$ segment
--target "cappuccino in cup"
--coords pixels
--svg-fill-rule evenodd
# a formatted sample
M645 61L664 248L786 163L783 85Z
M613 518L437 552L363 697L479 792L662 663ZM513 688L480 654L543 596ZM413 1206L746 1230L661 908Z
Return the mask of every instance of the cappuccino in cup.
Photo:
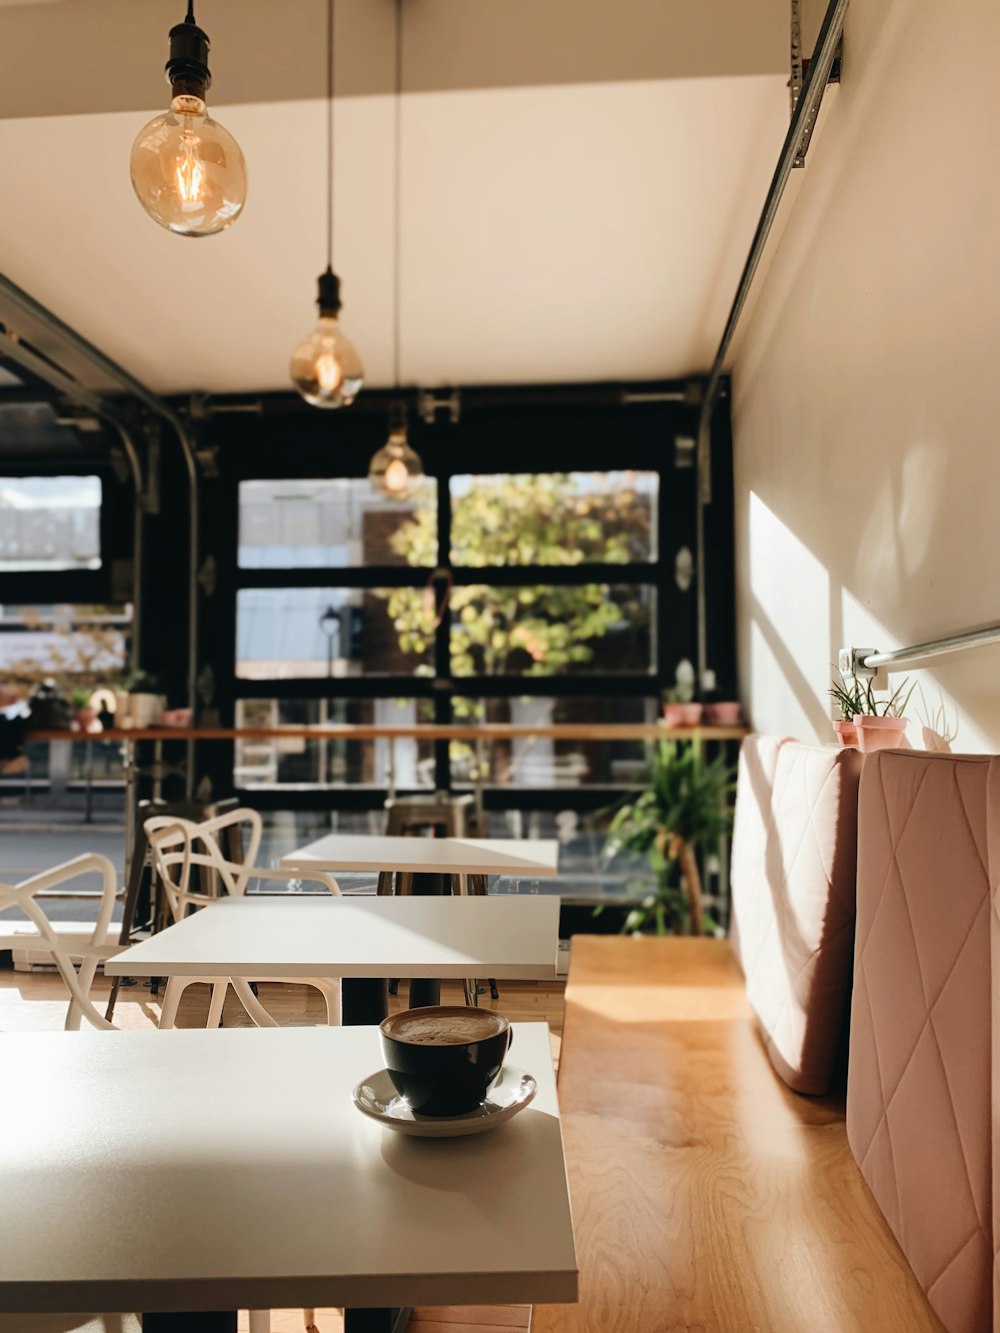
M460 1006L434 1006L405 1010L384 1020L379 1028L386 1067L394 1086L417 1114L445 1116L469 1113L482 1103L491 1084L498 1078L512 1036L508 1019L495 1012Z

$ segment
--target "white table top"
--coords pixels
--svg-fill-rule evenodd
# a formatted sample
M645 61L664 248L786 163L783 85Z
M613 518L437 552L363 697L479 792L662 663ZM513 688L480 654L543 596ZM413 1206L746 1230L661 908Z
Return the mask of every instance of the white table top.
M282 868L312 868L376 872L395 871L454 874L522 874L534 877L554 877L557 873L559 843L555 840L425 838L330 834L281 858Z
M555 977L558 943L559 901L553 897L534 896L462 897L367 897L294 894L223 899L122 952L104 964L106 974L137 976L224 976L257 979L291 977L388 977L546 979Z
M218 1310L244 1308L574 1301L576 1266L547 1024L515 1024L511 1059L538 1079L538 1097L522 1114L492 1133L450 1140L405 1139L365 1118L350 1103L351 1088L382 1065L376 1030L363 1027L0 1034L4 1087L0 1171L0 1309L11 1312Z

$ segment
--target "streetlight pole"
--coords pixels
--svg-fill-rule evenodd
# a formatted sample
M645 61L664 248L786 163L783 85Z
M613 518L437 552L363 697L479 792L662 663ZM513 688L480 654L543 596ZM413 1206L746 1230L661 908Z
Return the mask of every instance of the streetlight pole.
M339 613L333 605L328 605L320 617L319 625L327 640L327 680L331 680L333 673L334 649L334 640L337 639L339 645L341 623ZM327 738L320 740L319 769L321 785L326 786L328 781L328 747ZM328 719L328 698L322 700L320 722L324 725Z

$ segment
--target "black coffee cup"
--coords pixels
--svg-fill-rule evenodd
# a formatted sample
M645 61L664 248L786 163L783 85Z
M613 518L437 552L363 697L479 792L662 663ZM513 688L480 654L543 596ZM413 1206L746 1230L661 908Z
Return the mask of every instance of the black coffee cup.
M429 1006L401 1011L380 1023L381 1044L386 1067L395 1089L407 1099L414 1113L433 1116L451 1116L470 1112L483 1102L489 1088L498 1076L513 1035L507 1018L492 1011L460 1006Z

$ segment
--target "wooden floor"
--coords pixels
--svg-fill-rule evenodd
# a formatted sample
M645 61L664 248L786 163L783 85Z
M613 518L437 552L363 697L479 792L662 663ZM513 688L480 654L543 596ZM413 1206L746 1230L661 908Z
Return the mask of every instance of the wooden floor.
M60 978L51 972L22 973L0 969L0 1032L63 1028L67 1007L66 992ZM474 1307L429 1307L417 1310L409 1326L411 1333L506 1333L530 1328L530 1306L478 1306ZM484 995L481 1005L499 1010L514 1021L548 1021L552 1035L553 1060L557 1065L563 1020L564 992L563 983L503 983L500 987L500 1001L494 1002ZM312 1025L325 1022L325 1007L318 993L309 987L277 984L261 984L260 1000L282 1025ZM141 984L121 989L114 1020L123 1029L138 1029L157 1026L162 995L154 996ZM178 1027L202 1027L206 1021L209 993L207 986L194 985L185 992L178 1016ZM306 1333L301 1309L272 1311L272 1333ZM316 1310L317 1333L342 1333L343 1321L337 1310ZM231 994L224 1010L224 1026L250 1026L250 1019ZM459 983L442 984L442 1003L464 1003ZM110 982L98 977L93 992L98 1009L103 1013ZM246 1312L240 1312L239 1333L247 1331ZM403 1006L401 998L389 1001L394 1010Z

